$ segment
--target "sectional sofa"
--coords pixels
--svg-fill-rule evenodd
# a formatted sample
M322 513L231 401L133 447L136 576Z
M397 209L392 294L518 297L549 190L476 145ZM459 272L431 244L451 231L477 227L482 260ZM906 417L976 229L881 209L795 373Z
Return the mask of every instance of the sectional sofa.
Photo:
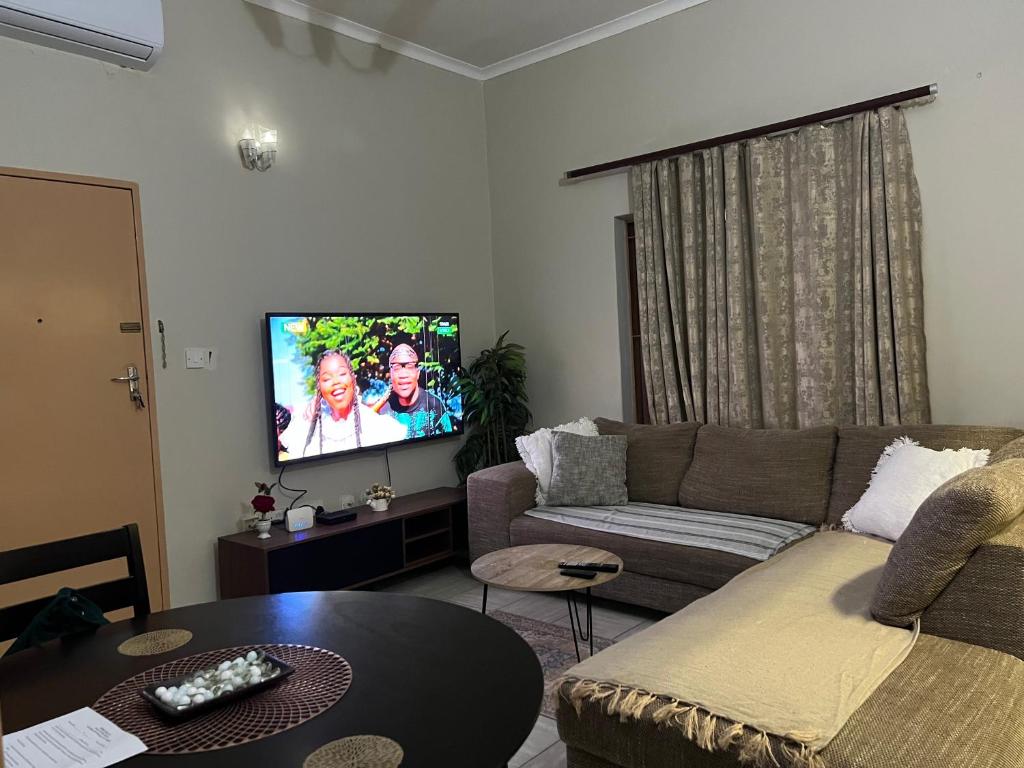
M920 618L921 635L911 654L859 708L820 756L828 768L1015 768L1024 767L1024 520L1024 516L978 547ZM863 492L883 448L904 434L928 448L985 448L1024 458L1022 430L1000 427L928 426L819 428L803 430L741 430L690 424L656 427L597 420L601 433L627 436L627 482L630 502L754 515L819 527L835 526ZM536 516L535 480L520 462L476 472L468 481L471 554L475 557L495 549L522 544L555 542L591 545L612 551L624 558L624 575L594 592L608 598L673 612L717 589L759 561L743 555L596 530ZM635 717L611 717L599 702L571 705L565 688L558 709L559 732L567 745L569 768L721 768L751 764L726 750L705 750L679 730L660 726L650 711Z

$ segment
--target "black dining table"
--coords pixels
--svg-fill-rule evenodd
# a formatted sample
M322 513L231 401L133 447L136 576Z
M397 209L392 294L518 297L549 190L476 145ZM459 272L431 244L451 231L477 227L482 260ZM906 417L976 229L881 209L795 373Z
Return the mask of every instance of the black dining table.
M402 768L497 768L505 765L527 738L540 712L544 680L538 659L527 643L510 628L474 610L426 598L379 592L338 591L277 594L192 605L106 625L92 633L59 640L0 659L0 709L7 734L93 704L104 693L127 678L175 659L222 648L266 644L295 644L322 647L343 656L352 666L352 684L343 697L323 713L296 727L256 741L220 750L177 755L140 755L122 763L127 766L251 767L255 766L298 767L311 752L330 741L352 735L375 734L398 741L405 753ZM116 647L131 636L158 629L188 629L194 638L182 648L155 656L133 657L120 654Z

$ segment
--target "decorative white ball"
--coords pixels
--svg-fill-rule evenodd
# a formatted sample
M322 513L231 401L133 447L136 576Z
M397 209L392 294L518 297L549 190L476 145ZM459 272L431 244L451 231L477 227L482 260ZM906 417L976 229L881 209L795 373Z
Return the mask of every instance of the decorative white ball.
M246 661L251 663L257 660L258 656L257 652L253 651L249 651L246 656Z

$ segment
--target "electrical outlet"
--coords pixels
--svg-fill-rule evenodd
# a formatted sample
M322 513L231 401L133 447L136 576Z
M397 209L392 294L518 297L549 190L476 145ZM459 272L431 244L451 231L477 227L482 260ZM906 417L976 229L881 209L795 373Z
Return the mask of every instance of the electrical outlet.
M243 531L251 530L258 517L248 500L243 500L241 503L241 514L239 520L239 531Z
M299 505L302 506L308 505L314 508L314 511L318 507L325 507L323 499L312 499L308 501L301 500Z

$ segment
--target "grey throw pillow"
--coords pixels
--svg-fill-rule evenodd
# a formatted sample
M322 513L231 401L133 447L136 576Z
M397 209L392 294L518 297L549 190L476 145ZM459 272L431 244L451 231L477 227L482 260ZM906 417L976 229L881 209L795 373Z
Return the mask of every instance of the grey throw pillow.
M627 503L626 472L626 459L627 439L624 435L586 436L563 432L552 432L553 473L547 496L547 504L553 506L570 506L618 505Z
M1006 459L999 464L967 470L936 489L920 506L905 530L891 550L871 604L871 613L881 623L904 627L921 615L953 580L977 548L1004 529L1024 512L1024 459Z

